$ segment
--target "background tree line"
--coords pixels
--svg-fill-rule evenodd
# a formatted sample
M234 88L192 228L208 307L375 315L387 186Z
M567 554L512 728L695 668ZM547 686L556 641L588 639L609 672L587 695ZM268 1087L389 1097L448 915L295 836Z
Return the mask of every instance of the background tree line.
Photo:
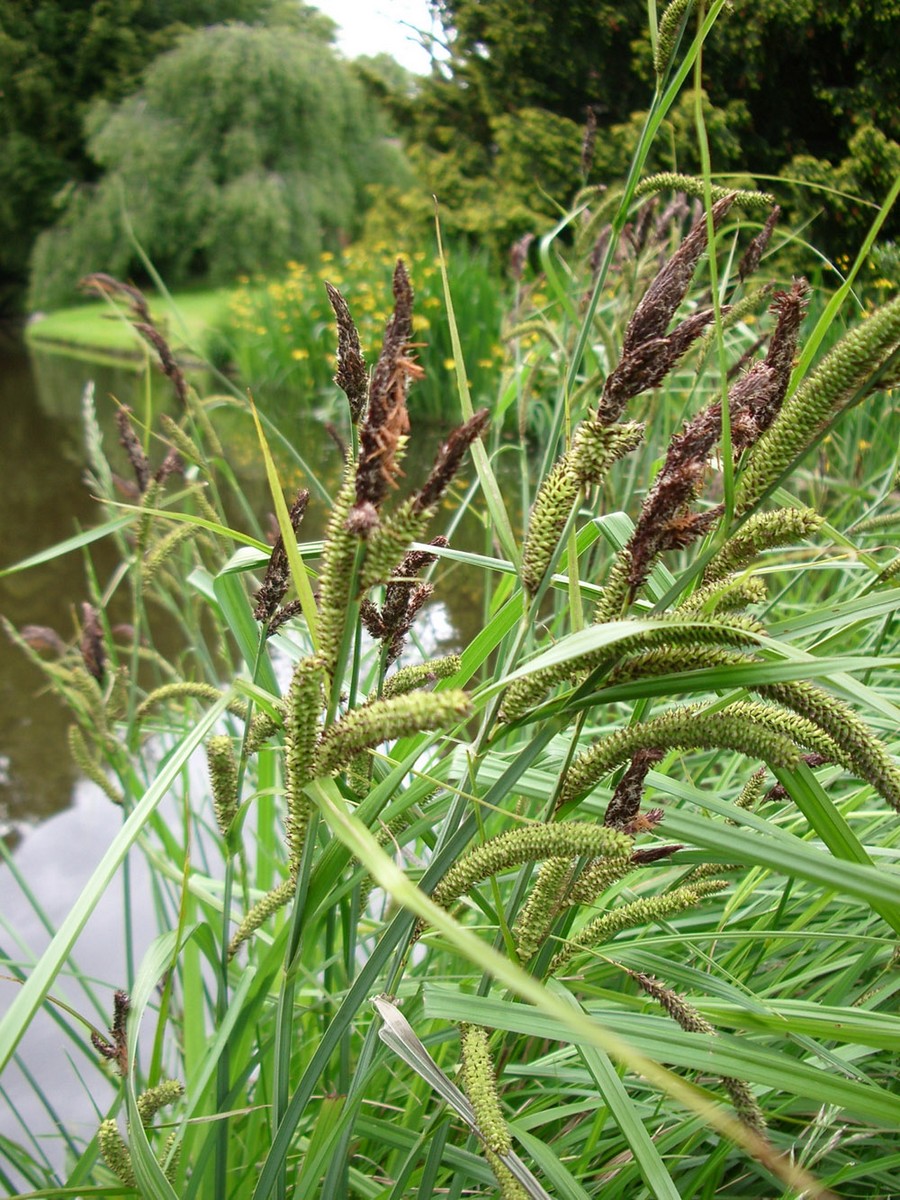
M613 183L626 169L655 80L644 0L435 0L449 56L425 78L412 77L383 58L344 62L333 49L334 24L311 6L289 0L0 0L0 308L21 309L31 274L31 306L53 306L74 298L73 281L92 268L140 274L141 264L123 232L123 214L170 284L228 280L238 273L267 270L359 236L367 212L368 230L394 237L427 226L435 193L448 229L487 243L500 255L517 235L551 219L584 181L580 148L588 109L599 123L590 182ZM810 236L833 254L852 247L900 168L899 0L734 0L731 13L718 21L703 52L704 105L715 170L804 181L816 187L778 186L802 219L823 210ZM653 169L696 169L693 103L687 94L670 116L668 141L658 141ZM692 36L698 14L687 8L684 37Z

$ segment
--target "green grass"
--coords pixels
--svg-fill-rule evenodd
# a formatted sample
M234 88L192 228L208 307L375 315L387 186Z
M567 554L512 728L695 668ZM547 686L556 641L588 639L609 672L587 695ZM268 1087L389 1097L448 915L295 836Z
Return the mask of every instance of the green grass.
M101 299L34 317L26 329L26 341L42 351L56 351L100 361L107 357L116 361L129 360L142 364L146 358L146 344L129 322L126 312ZM225 288L185 291L168 297L148 295L151 313L176 350L186 348L193 356L206 353L214 332L228 307L232 290Z

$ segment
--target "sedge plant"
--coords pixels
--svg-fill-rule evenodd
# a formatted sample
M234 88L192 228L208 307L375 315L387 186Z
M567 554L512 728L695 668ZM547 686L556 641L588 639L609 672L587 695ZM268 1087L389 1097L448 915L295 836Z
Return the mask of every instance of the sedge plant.
M331 284L338 387L346 400L342 481L329 502L324 537L307 540L303 524L322 497L309 482L285 499L263 419L257 424L279 530L272 547L226 518L227 455L216 437L215 406L199 401L130 291L103 276L95 285L122 293L180 396L181 414L151 431L123 412L119 429L136 481L124 509L94 439L94 480L124 560L113 581L84 604L79 641L40 651L11 629L73 709L72 753L120 810L123 822L86 889L38 962L10 961L21 982L0 1027L4 1064L70 969L80 930L133 847L149 860L160 934L103 1007L89 980L62 1020L77 1052L114 1072L117 1091L89 1140L72 1139L64 1168L10 1147L9 1164L36 1192L195 1197L649 1196L886 1196L896 1178L897 934L900 930L894 555L874 538L891 517L894 474L879 470L809 498L810 462L845 412L885 403L900 362L900 301L889 301L819 353L834 305L808 330L809 285L800 278L757 290L753 281L777 225L764 196L673 177L640 183L640 153L623 191L609 200L587 194L539 248L549 302L529 317L519 295L498 407L546 405L545 437L535 456L522 444L517 505L498 481L490 411L472 407L464 364L466 334L444 275L461 414L420 487L406 484L410 391L422 383L410 272L396 263L391 311L374 365L353 315L353 296ZM483 626L456 654L430 655L415 632L446 563L462 557L485 576ZM719 10L714 4L678 67L691 7L675 1L657 39L657 127ZM159 660L145 640L150 598L183 623L191 651L176 665ZM436 529L449 498L485 519L485 553L453 551L453 523ZM117 588L129 591L135 623L128 656L114 640L107 609ZM460 500L459 471L475 474Z

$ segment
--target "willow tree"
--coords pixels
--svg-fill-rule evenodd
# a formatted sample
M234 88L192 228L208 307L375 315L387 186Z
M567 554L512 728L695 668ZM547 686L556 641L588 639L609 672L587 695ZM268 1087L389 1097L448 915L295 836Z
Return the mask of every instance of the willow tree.
M141 89L118 104L99 103L88 116L88 150L103 171L97 183L72 187L59 221L39 238L34 255L30 301L37 308L71 301L78 277L95 269L140 278L139 243L171 286L193 281L225 282L239 273L277 268L291 258L306 259L353 236L361 225L369 184L403 181L406 171L400 152L387 140L380 113L353 71L320 39L292 29L224 25L192 33L150 66Z

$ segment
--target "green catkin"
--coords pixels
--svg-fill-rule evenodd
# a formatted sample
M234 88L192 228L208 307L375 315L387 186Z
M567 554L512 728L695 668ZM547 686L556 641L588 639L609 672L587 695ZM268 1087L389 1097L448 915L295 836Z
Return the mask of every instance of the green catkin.
M490 839L464 855L444 876L435 889L432 898L445 909L473 887L491 876L526 862L542 861L554 857L607 858L629 864L633 842L631 838L616 830L583 822L558 822L520 826Z
M618 619L623 615L627 603L630 587L629 580L632 561L630 551L624 547L617 555L613 563L596 604L592 623L601 624Z
M233 958L240 946L256 932L268 918L290 902L296 889L296 882L294 878L289 878L271 890L248 911L229 943L228 958Z
M528 1200L529 1194L505 1165L499 1157L488 1151L486 1156L497 1181L501 1200Z
M185 460L200 466L205 464L205 457L200 449L183 428L168 414L162 413L160 417L160 423L163 431L167 438L174 446Z
M558 808L576 802L593 789L603 776L642 749L728 749L765 761L773 766L796 767L801 758L791 739L796 735L799 719L790 714L761 705L736 704L721 712L711 712L699 705L687 705L672 709L648 720L620 730L596 743L573 761L560 794ZM809 721L804 732L816 731Z
M663 13L658 25L656 50L654 56L654 69L658 79L664 75L669 65L674 51L678 33L683 19L693 6L693 0L672 0Z
M748 709L734 704L726 711L737 714L744 712L752 719L792 738L800 744L839 764L868 783L894 807L900 809L900 773L884 745L850 708L824 690L805 681L756 686L752 690L783 707L755 704ZM748 664L755 661L752 657L710 647L665 647L624 661L611 672L607 683L614 685L637 678L703 668Z
M224 454L222 445L217 435L213 424L206 410L206 404L212 402L216 397L209 397L205 402L200 400L193 388L189 388L187 392L186 403L187 410L204 436L209 446L209 455L221 458Z
M769 488L773 486L834 414L851 402L861 399L872 376L897 350L900 343L900 297L896 297L846 334L786 401L774 422L749 452L734 493L738 516L751 509Z
M222 519L207 497L206 491L204 486L200 485L194 489L192 493L196 500L199 510L201 516L215 525L222 525ZM206 532L211 535L211 530Z
M718 1032L683 996L643 973L629 972L645 992L658 1002L661 1006L685 1031L702 1034L707 1037L718 1037ZM721 1076L722 1084L729 1095L739 1118L761 1136L766 1132L766 1122L760 1107L748 1085L744 1082L733 1077Z
M119 664L112 678L106 701L106 708L108 715L114 722L124 720L128 711L128 703L131 690L131 676L127 667Z
M141 720L155 707L173 700L193 698L214 703L222 699L223 693L213 685L200 682L180 681L176 683L164 685L156 689L145 698L138 707L135 715L137 720ZM246 716L246 706L243 701L235 700L228 704L228 711L239 717Z
M174 1184L177 1175L181 1152L181 1143L175 1149L178 1136L178 1130L172 1130L167 1138L158 1160L159 1164L162 1169L167 1180L170 1184Z
M723 613L741 612L751 605L764 603L767 598L767 590L763 580L758 577L732 573L698 588L679 604L677 611L682 614Z
M215 735L207 740L206 748L215 816L220 833L226 839L238 810L238 770L233 748L232 739L226 735Z
M706 184L702 178L675 173L665 172L647 177L638 184L634 192L635 199L665 191L677 191L702 199L706 197ZM724 187L713 185L711 189L711 199L716 202L730 196L734 197L733 202L735 206L750 211L768 210L774 206L775 198L772 194L758 191L729 189Z
M285 796L287 809L286 826L289 859L292 876L296 878L306 830L312 813L312 802L303 790L315 772L313 766L320 733L320 723L324 699L325 666L321 658L309 657L297 663L287 695L285 710Z
M134 1188L137 1184L130 1150L124 1140L114 1119L110 1119L101 1123L97 1136L100 1152L108 1168L125 1187ZM184 1086L176 1080L166 1080L137 1096L137 1108L141 1125L147 1129L160 1109L177 1101L184 1093ZM158 1161L171 1184L177 1166L178 1156L174 1156L171 1162L167 1162L178 1131L171 1131Z
M867 782L900 812L900 772L886 748L858 716L846 705L822 689L802 681L768 685L756 689L762 695L777 701L822 729L840 750L838 757L821 750L826 758L832 758Z
M262 748L264 744L284 727L284 713L282 709L276 717L266 712L256 712L251 719L245 742L245 753L248 757Z
M501 717L505 720L512 720L525 713L553 687L614 662L625 655L649 649L662 643L704 646L711 644L742 645L754 640L754 635L762 631L762 625L753 618L737 615L720 616L713 614L685 618L682 613L659 619L653 627L618 642L612 647L586 653L578 658L538 671L527 677L513 682L504 696Z
M855 534L876 531L896 525L900 520L900 511L894 511L874 515L854 523L850 530ZM894 480L894 487L898 487L898 481Z
M137 1108L142 1126L146 1129L151 1123L159 1110L176 1102L184 1093L184 1086L177 1080L165 1080L155 1086L148 1089L137 1097Z
M516 339L531 335L545 338L556 351L564 352L565 348L563 343L556 331L544 321L538 318L531 318L514 325L505 335L504 339L508 344Z
M451 655L398 669L384 681L380 697L374 692L369 696L369 700L386 699L420 689L435 681L451 677L461 669L461 659L459 655Z
M360 799L368 795L371 788L371 755L366 752L355 757L347 769L347 786L354 795Z
M385 741L427 730L432 730L456 724L470 716L471 706L468 695L461 690L449 689L440 693L415 692L373 702L353 710L326 730L317 748L314 763L316 776L333 774L348 766L358 754Z
M541 486L532 509L523 555L522 570L523 585L530 596L536 595L556 552L577 496L583 487L602 483L609 469L617 460L635 449L643 439L644 427L640 422L606 426L598 417L589 417L575 431L571 449L557 461Z
M154 517L148 510L156 507L161 489L160 483L154 479L151 479L145 492L140 496L140 507L143 511L138 525L135 540L138 559L143 559L146 552L150 528Z
M828 761L839 763L852 773L857 773L853 754L840 744L813 719L787 707L750 701L742 701L730 705L727 711L740 719L751 721L772 731L789 737L796 745L819 754ZM769 687L762 687L757 690L764 696L769 692Z
M554 857L546 860L540 870L529 895L519 914L513 930L518 958L523 962L531 958L541 945L553 921L564 904L563 895L573 872L574 863L569 857Z
M355 499L355 470L352 464L348 464L342 485L336 497L326 533L319 582L319 651L331 675L336 667L344 628L351 602L351 592L354 564L359 539L345 529L345 525L351 506Z
M744 786L735 802L735 807L752 812L761 798L765 779L765 768L760 768L752 774L750 778Z
M366 554L360 577L360 591L364 592L375 585L386 582L403 557L412 542L420 540L434 511L428 508L417 512L413 500L407 499L388 517L383 519L371 532L366 540Z
M566 899L567 905L572 906L579 904L593 904L601 893L613 883L624 877L632 867L632 862L618 859L602 859L588 865L571 884Z
M825 523L823 516L808 508L784 508L775 511L758 513L749 518L744 524L722 547L707 565L702 578L703 584L709 584L723 579L746 566L766 550L790 544L796 540L808 538L820 530Z
M498 1155L509 1154L512 1148L511 1136L502 1113L489 1047L487 1031L483 1027L465 1024L461 1026L462 1076L465 1091L475 1112L477 1122L488 1148Z
M557 549L567 521L580 490L580 482L569 464L568 456L563 456L553 467L541 485L531 512L522 558L522 584L531 597L536 594Z
M463 1086L474 1111L477 1123L483 1137L489 1162L497 1180L502 1200L527 1200L527 1194L498 1156L511 1153L512 1141L501 1107L489 1048L487 1031L478 1026L462 1025L460 1029L462 1055L461 1070Z
M124 1186L132 1188L136 1187L136 1178L132 1163L131 1154L113 1118L101 1123L97 1136L98 1145L104 1161L109 1169Z
M146 587L151 583L163 564L175 551L182 543L198 534L199 528L189 523L183 522L163 536L150 547L141 565L142 586Z
M585 419L575 431L572 447L567 456L571 470L582 486L602 484L611 466L627 454L637 449L643 440L645 427L642 423L632 422L605 426L598 417L592 416Z
M900 572L900 556L898 556L880 572L874 581L874 585L877 585L889 582Z
M76 724L68 726L68 744L73 759L77 766L88 779L101 789L113 803L121 806L124 802L122 796L108 778L99 760L91 754L81 730Z
M69 682L73 690L86 704L85 714L97 737L105 739L109 738L110 732L107 718L105 697L97 681L82 666L77 666L70 673Z
M640 899L621 905L588 924L574 937L565 946L550 962L549 974L557 974L580 952L608 941L621 931L654 921L668 918L698 903L707 896L723 890L729 885L723 880L709 880L676 888L662 895Z

